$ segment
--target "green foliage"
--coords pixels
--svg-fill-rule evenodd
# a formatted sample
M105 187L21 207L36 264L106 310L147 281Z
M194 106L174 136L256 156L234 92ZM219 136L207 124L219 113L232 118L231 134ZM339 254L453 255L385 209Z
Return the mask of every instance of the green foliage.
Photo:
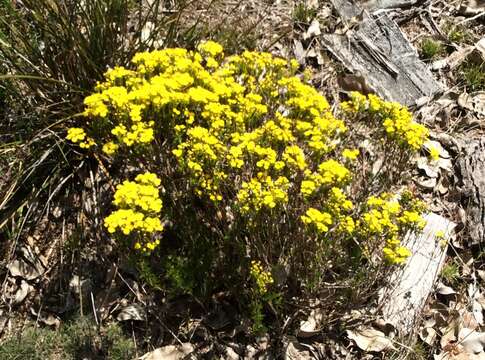
M438 41L431 38L425 38L421 43L420 48L420 52L422 57L426 60L431 60L443 54L444 52L444 48L441 42Z
M449 262L444 265L440 275L448 284L454 284L457 279L458 279L460 275L459 270L459 265L454 261L450 261L452 262Z
M447 33L448 40L451 42L457 43L459 44L468 43L472 41L474 37L473 35L468 28L464 25L450 25L446 31Z
M237 53L243 49L252 50L256 49L257 43L257 34L254 28L250 29L245 29L244 36L241 36L237 29L235 29L231 26L227 26L219 29L214 34L213 39L218 42L222 44L228 53Z
M216 279L214 271L215 259L214 249L210 249L211 243L208 239L199 238L198 240L184 244L183 248L168 254L163 257L163 266L168 290L172 295L185 294L191 294L195 296L204 298L211 295L214 288L224 286L225 281L230 278L230 274L235 271L235 267L226 269L226 274Z
M0 358L7 360L44 360L51 359L55 360L60 358L69 359L81 359L87 357L97 359L130 360L135 356L135 348L132 340L124 335L120 327L113 323L99 333L93 322L84 318L78 318L63 326L58 331L45 328L36 328L30 327L26 329L17 337L7 339L0 346Z
M48 329L44 329L26 328L19 336L8 339L0 345L0 358L7 360L45 360L55 356L56 353L63 353L58 348L59 335Z
M448 33L447 35L450 42L461 43L466 39L467 35L465 32L456 28L452 28Z
M317 10L313 8L306 5L305 2L299 2L295 7L293 11L293 18L295 22L297 22L305 24L309 23L315 18L317 14Z
M263 309L263 303L264 302L259 299L254 299L250 304L250 315L252 323L252 331L256 334L261 334L266 333L268 329L265 325Z
M262 334L268 332L268 326L270 323L265 315L268 312L274 316L278 317L282 311L283 307L283 298L281 293L273 291L268 291L262 294L257 288L253 287L250 293L249 300L249 311L252 324L252 331L256 334Z
M466 87L469 92L484 90L485 88L485 62L477 62L472 60L468 60L461 65L459 69L464 81Z
M135 257L136 266L138 271L139 277L144 282L153 289L161 289L162 287L159 275L155 272L150 264L149 259L145 258Z
M178 292L192 294L194 289L195 280L193 272L189 264L189 259L185 257L177 256L167 256L165 266L167 279L170 283L170 288Z

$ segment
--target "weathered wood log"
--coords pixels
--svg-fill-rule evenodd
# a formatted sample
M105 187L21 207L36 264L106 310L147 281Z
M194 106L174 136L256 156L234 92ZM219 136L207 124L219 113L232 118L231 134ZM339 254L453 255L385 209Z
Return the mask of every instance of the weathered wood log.
M456 224L439 215L431 213L425 216L427 223L422 232L417 234L411 234L404 239L403 243L412 253L404 267L391 274L389 282L390 286L382 290L379 297L379 305L384 321L393 325L399 332L401 336L412 334L416 328L415 325L420 321L420 314L429 296L432 292L437 278L445 262L447 247L447 243ZM444 235L443 239L435 235L441 231Z
M417 100L423 97L431 97L443 90L442 86L435 80L430 71L423 62L419 60L416 50L411 45L400 30L397 24L385 14L373 16L352 2L345 0L332 0L334 6L341 17L344 23L348 24L348 29L342 34L326 34L322 35L323 42L330 52L349 70L354 73L359 73L364 77L371 88L379 95L387 100L396 101L408 106L414 106Z
M483 138L466 143L460 140L461 153L457 162L462 183L461 185L462 195L461 203L465 206L466 215L466 229L470 244L475 245L485 242L485 140Z

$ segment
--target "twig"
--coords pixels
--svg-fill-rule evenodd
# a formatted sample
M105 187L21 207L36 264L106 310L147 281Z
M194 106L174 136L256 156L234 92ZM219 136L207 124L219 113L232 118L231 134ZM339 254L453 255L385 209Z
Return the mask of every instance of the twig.
M100 324L98 320L96 308L94 300L94 297L92 292L90 292L90 294L92 306L94 316L98 329L99 329Z
M471 21L475 20L485 15L485 11L482 11L482 12L469 18L463 20L456 24L458 25L456 26L464 24Z
M117 274L119 278L120 276L120 278L134 295L135 295L136 299L140 302L146 307L147 306L146 302L143 301L139 296L133 289L129 284L118 271Z

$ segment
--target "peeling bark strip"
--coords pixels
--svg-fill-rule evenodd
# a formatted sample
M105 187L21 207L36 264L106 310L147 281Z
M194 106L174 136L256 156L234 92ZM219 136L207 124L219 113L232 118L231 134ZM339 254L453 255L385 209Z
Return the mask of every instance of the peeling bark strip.
M390 9L403 9L418 5L423 0L370 0L364 3L367 10Z
M425 96L430 97L441 91L442 87L434 78L423 62L419 60L416 50L412 46L406 39L396 23L383 13L375 16L370 15L352 2L344 0L331 0L334 6L345 24L350 24L345 34L326 34L322 36L325 46L352 72L360 72L375 92L387 100L396 101L408 106L414 106L417 100ZM352 28L352 22L359 18L363 19Z
M441 240L449 240L452 232L456 224L439 215L431 213L424 217L427 223L422 233L409 235L403 242L404 246L410 249L413 255L408 260L405 266L391 274L389 282L390 286L382 290L379 297L379 301L384 321L391 324L399 331L400 335L407 335L412 334L416 324L420 318L420 314L428 297L432 291L436 280L444 264L447 247ZM443 231L444 239L436 238L437 231Z
M462 202L466 211L466 228L470 239L470 243L474 245L485 242L485 139L479 139L468 143L460 142L461 150L461 154L458 160L458 165L462 180Z

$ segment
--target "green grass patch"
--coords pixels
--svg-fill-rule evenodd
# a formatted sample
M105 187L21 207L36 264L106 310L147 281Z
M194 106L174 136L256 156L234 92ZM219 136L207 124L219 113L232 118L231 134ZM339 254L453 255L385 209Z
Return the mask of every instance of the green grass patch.
M298 3L295 7L293 11L293 18L295 22L302 23L310 23L317 15L317 10L311 7L310 7L303 3Z
M458 264L456 262L452 261L444 265L444 266L441 272L441 276L446 282L447 283L451 285L455 283L456 280L460 277L459 268Z
M426 38L421 42L420 47L420 53L423 59L428 60L432 60L443 54L445 49L441 42L435 40L431 38Z
M28 327L17 336L9 338L0 345L0 358L4 360L32 360L83 359L101 359L126 360L133 359L135 355L135 349L133 341L124 335L122 329L116 324L112 324L98 331L94 322L85 318L79 318L63 326L58 330L45 328Z
M460 67L460 72L463 79L466 87L469 92L484 90L485 88L485 62L478 63L470 60L463 63Z

